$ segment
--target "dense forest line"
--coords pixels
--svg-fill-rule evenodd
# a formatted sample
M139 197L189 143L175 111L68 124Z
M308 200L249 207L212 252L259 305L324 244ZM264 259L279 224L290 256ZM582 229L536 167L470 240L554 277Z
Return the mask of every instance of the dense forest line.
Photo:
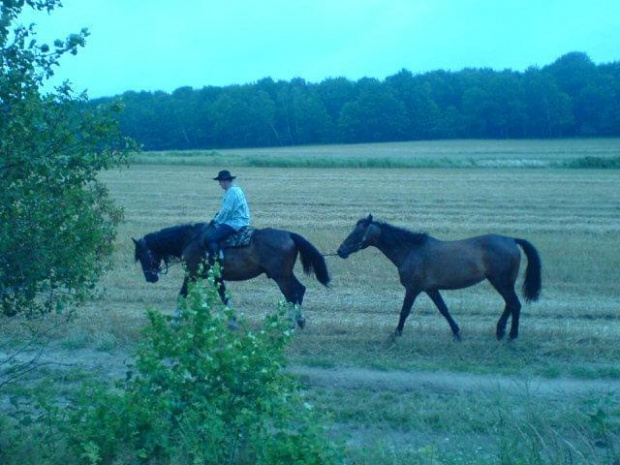
M164 92L126 92L121 97L124 107L120 122L124 134L135 139L148 150L201 149L236 147L253 147L462 138L550 138L584 136L620 136L620 62L596 65L585 53L571 52L542 68L532 67L523 72L509 70L467 69L458 72L436 71L416 75L404 69L382 81L370 77L354 81L343 78L328 78L317 84L309 83L299 77L286 82L265 78L251 84L197 89L182 87L169 94ZM108 97L90 101L94 105L115 100Z

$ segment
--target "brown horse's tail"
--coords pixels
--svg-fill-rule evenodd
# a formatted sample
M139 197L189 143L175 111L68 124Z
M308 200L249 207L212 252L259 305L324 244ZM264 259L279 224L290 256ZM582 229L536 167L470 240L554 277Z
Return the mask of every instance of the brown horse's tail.
M522 247L525 254L528 260L522 291L527 302L535 301L539 298L541 287L541 260L537 250L532 244L525 240L514 238L515 242Z
M301 257L301 261L304 272L309 276L313 271L318 281L325 286L329 286L330 278L325 261L322 255L311 243L301 236L294 233L290 233L291 237L296 245Z

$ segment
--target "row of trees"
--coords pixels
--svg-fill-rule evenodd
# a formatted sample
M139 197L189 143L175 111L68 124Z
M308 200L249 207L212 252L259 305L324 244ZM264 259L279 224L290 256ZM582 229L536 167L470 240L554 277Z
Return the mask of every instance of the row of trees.
M548 138L578 136L620 136L620 62L597 65L584 53L572 52L563 56L550 65L519 72L508 70L498 72L490 69L466 69L459 72L437 71L416 75L404 69L382 81L370 78L353 81L343 78L329 78L315 85L299 78L288 81L276 81L267 77L253 84L195 89L183 86L170 94L163 92L127 92L121 96L126 109L119 118L123 132L152 150L346 143L377 142L426 139L467 138ZM94 105L113 99L95 99Z

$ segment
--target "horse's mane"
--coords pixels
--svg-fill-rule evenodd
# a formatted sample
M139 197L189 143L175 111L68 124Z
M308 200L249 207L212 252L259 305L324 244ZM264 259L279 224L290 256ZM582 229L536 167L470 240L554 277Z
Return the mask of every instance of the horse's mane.
M413 246L420 246L425 244L429 238L428 233L418 232L418 233L383 222L373 221L372 224L379 226L382 232L381 236L383 242L387 245L399 245L403 244Z
M160 255L166 262L171 258L180 258L183 250L186 245L195 238L197 233L200 232L206 223L188 223L162 229L158 231L146 234L144 237L144 241L149 248Z

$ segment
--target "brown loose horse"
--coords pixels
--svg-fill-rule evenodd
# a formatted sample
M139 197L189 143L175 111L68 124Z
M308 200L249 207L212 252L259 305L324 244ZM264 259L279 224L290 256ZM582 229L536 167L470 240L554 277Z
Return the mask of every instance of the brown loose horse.
M354 229L339 247L338 255L345 259L353 253L372 245L382 251L398 269L400 280L406 291L398 325L395 331L396 336L402 335L403 327L417 296L423 291L428 295L448 322L455 338L460 341L460 329L451 316L439 290L458 289L468 287L487 279L505 300L505 308L497 324L496 333L498 341L504 337L508 317L512 316L510 338L517 339L521 304L514 288L520 265L520 255L518 245L522 247L528 260L522 292L527 302L538 300L541 288L541 261L538 253L532 244L525 240L497 235L485 235L457 241L441 241L426 234L416 233L384 223L374 221L370 215L358 221Z
M226 291L223 281L241 281L251 279L264 273L276 282L287 301L301 306L306 289L292 272L299 253L304 272L309 275L313 272L320 283L328 287L330 277L323 256L312 244L300 235L287 231L267 228L256 230L249 246L236 248L226 248L224 261L222 265L222 281L220 281L219 292L223 302L227 303ZM204 230L207 225L202 223L175 226L148 234L139 240L133 239L135 246L135 260L140 261L146 281L153 283L157 282L162 271L162 261L167 267L170 260L174 258L182 260L186 264L187 272L179 294L183 297L187 296L188 281L198 277L205 264L205 250L202 239ZM305 322L299 313L296 321L302 328ZM207 273L203 271L202 277L206 277Z

